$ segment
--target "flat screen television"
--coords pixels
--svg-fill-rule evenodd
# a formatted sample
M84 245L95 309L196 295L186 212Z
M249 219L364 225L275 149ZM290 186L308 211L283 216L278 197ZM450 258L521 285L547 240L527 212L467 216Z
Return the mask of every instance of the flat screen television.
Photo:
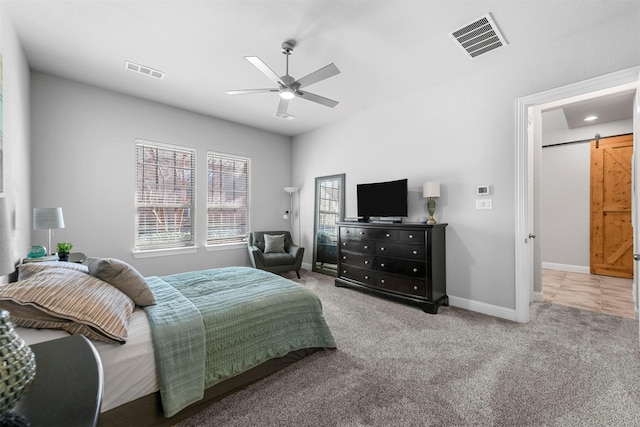
M402 179L393 181L362 184L357 184L357 210L358 216L366 220L371 217L404 217L408 216L408 200L407 202L408 188L407 179Z

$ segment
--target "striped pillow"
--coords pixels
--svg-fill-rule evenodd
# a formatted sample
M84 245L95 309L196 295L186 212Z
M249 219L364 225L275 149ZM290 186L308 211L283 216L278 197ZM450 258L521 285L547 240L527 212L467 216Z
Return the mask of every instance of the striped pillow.
M59 261L47 261L45 262L31 262L18 265L18 280L25 280L37 273L50 268L64 268L88 273L88 266L86 265L75 263Z
M0 286L0 307L10 312L11 321L18 326L42 329L60 329L72 334L82 334L91 339L108 342L125 343L128 333L128 322L134 308L134 302L123 293L111 285L86 273L64 268L48 268L35 274L28 279Z

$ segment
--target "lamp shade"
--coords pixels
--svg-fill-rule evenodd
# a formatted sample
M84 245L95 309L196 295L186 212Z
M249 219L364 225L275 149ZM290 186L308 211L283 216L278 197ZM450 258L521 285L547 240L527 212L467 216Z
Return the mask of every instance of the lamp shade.
M63 216L62 208L58 207L59 208L34 208L33 219L33 229L56 229L65 228Z
M0 244L0 275L5 275L15 271L15 265L12 257L13 239L11 235L11 230L9 213L8 211L6 198L0 198L0 241L3 244Z
M285 187L284 190L285 191L290 194L295 193L299 191L299 188L297 187Z
M423 197L426 198L435 198L440 197L440 183L438 182L425 182L423 185Z

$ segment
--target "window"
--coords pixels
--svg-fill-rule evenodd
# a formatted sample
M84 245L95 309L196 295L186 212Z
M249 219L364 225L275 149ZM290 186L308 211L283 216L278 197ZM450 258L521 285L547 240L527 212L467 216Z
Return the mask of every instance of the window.
M191 149L137 140L136 145L136 227L135 250L145 250L189 247L194 246L195 170L195 150Z
M208 174L207 225L207 243L212 245L246 241L249 227L249 193L250 159L238 156L209 152L207 156Z

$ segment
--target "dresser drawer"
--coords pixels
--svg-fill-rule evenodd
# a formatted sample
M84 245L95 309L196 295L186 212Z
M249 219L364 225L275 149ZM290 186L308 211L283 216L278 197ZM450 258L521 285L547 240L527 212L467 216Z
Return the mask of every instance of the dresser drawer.
M408 243L425 244L425 235L424 231L401 230L397 230L397 238L400 242L404 243Z
M354 239L348 238L350 239L341 239L341 246L342 250L346 250L354 252L357 252L365 254L373 254L374 252L375 246L373 242L368 240L364 240Z
M389 274L379 273L376 277L375 286L385 289L406 294L423 297L427 297L426 292L426 281L423 279L413 279Z
M383 256L419 260L426 260L426 249L424 245L412 245L388 242L376 242L375 254L378 256Z
M397 230L396 230L375 229L370 231L371 238L375 240L386 241L393 241L397 240Z
M375 270L384 272L404 275L412 277L419 277L424 278L426 273L426 262L408 260L378 256L375 259Z
M364 239L371 238L376 230L372 230L362 227L340 227L340 234L342 238L359 239Z
M361 268L368 269L373 269L373 262L374 258L373 255L353 252L347 251L341 251L340 258L341 264L346 264Z
M341 267L340 276L349 279L353 280L370 285L375 285L374 274L371 270L367 270L348 265L343 264Z

